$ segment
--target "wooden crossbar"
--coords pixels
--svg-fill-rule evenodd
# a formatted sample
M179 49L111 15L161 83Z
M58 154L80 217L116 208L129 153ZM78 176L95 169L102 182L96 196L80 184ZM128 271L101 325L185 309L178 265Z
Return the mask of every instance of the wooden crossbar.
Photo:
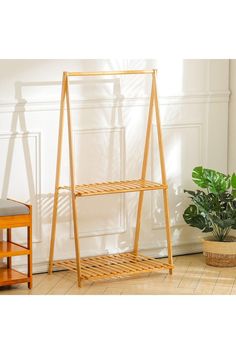
M97 76L122 75L130 75L135 74L133 75L146 74L153 74L154 70L123 70L119 71L107 71L89 72L66 72L64 73L68 76Z

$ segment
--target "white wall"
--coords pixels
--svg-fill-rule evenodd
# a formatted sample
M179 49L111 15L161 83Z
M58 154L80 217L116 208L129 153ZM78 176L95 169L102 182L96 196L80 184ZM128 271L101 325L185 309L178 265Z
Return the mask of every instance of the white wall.
M158 81L170 196L172 234L175 254L199 250L198 232L183 224L182 213L187 203L182 189L192 187L191 171L194 166L201 164L227 171L228 100L229 96L228 86L229 60L189 60L183 61L123 60L0 60L0 189L2 197L9 197L32 202L34 212L34 271L46 270L49 248L56 156L61 76L63 71L135 69L158 67L159 72ZM75 149L78 156L76 173L78 183L82 183L125 178L139 178L150 84L149 78L133 76L117 78L86 78L71 87ZM86 198L79 201L79 220L82 256L130 250L134 236L137 196L134 192L132 194ZM159 192L149 192L145 195L140 247L151 254L161 256L166 254L166 246L163 219L163 211ZM61 197L55 258L65 258L74 256L70 205L68 195L62 192ZM156 137L154 124L151 154L149 165L149 177L159 180L160 176L155 149ZM69 179L66 138L65 134L62 176L62 184L67 183ZM22 230L16 230L15 235L23 240ZM18 258L18 264L24 264L24 259Z
M236 60L234 59L230 61L230 78L229 83L230 89L231 95L230 93L229 112L229 143L228 160L229 172L231 173L236 171Z

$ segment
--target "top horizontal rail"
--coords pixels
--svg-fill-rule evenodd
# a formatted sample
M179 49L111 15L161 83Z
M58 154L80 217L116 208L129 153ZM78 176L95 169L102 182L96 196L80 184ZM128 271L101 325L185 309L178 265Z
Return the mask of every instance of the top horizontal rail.
M152 70L134 70L116 71L106 71L88 72L66 72L64 73L68 76L94 76L113 75L120 75L139 74L153 74L156 70L154 69Z

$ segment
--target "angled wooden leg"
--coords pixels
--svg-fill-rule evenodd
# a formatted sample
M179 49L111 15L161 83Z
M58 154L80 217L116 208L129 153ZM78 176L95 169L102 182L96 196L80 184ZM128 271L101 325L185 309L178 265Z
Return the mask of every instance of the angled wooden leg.
M52 274L53 266L54 248L55 244L56 230L57 219L58 203L58 193L59 193L58 189L56 189L54 195L54 201L53 212L52 223L51 236L50 247L49 262L49 266L48 273L51 274Z
M148 117L147 126L145 145L144 152L142 170L141 178L143 181L146 177L146 174L148 157L150 141L152 123L153 109L153 102L154 88L153 79L152 81L152 85L150 101ZM136 223L136 227L134 245L134 254L136 254L137 256L138 250L139 239L141 223L142 208L143 204L144 192L140 190L139 196L138 207Z
M162 184L163 184L167 186L167 184L164 155L163 142L161 127L161 123L160 119L158 101L157 95L156 74L156 70L154 70L153 78L154 86L154 100L156 116L157 132L158 141L159 149L159 153L161 169L162 180ZM172 243L170 225L169 207L168 198L168 193L167 189L163 189L163 194L164 208L165 218L166 234L167 242L168 256L168 260L169 264L173 265L172 248ZM172 274L172 269L169 269L169 273Z
M58 140L57 161L56 176L55 185L54 198L53 215L52 219L51 240L50 245L49 262L49 266L48 273L52 275L53 266L54 248L55 244L56 230L57 218L58 202L58 198L60 179L61 164L62 148L63 133L64 123L64 113L65 103L66 81L66 73L63 73L62 88L61 95L60 116L59 129Z
M168 190L166 189L167 190L163 190L164 212L165 214L165 222L166 232L167 242L168 256L168 260L169 264L173 265L172 246L172 242L170 224L169 208L168 195ZM169 269L169 274L172 274L172 269Z
M134 245L134 254L137 255L138 253L139 236L140 234L141 222L142 208L143 204L144 192L142 191L139 193L138 208L136 222L135 236Z
M74 232L75 248L76 258L77 270L77 274L78 286L81 287L81 275L80 254L79 238L78 223L78 216L76 199L75 190L75 178L74 157L74 151L73 144L72 127L70 109L69 89L68 80L68 76L66 79L66 94L67 112L68 130L69 152L70 168L71 190L72 204L73 218Z
M13 229L9 228L7 230L7 242L11 242L12 240L12 230ZM10 268L8 269L12 268L12 257L7 257L7 268Z
M78 217L77 206L76 198L73 194L72 196L72 204L73 218L74 232L75 250L76 257L77 273L77 278L78 286L81 287L81 275L80 256L79 237L78 221Z

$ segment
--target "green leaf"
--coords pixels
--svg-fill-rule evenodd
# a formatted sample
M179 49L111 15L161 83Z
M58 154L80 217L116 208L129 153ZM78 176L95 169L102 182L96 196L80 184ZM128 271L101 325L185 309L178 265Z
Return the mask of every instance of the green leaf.
M212 220L214 224L218 225L220 228L224 230L225 229L233 226L235 222L235 219L233 219L229 218L224 220L217 216L212 216Z
M197 166L199 167L195 167L192 172L192 176L193 182L202 188L207 188L208 186L207 182L204 176L204 168L201 166Z
M192 196L195 196L196 192L195 191L185 190L184 188L184 193L187 193Z
M190 205L184 212L183 217L186 223L189 224L190 224L195 216L197 216L198 213L197 208L195 205Z
M231 177L232 194L235 199L236 197L236 175L234 172Z
M204 216L199 213L197 207L194 205L190 205L185 211L183 215L183 217L186 223L191 226L199 229L203 232L208 232L212 231L212 229L207 220Z
M192 178L194 182L195 183L202 188L206 188L212 193L217 194L225 192L229 189L232 182L232 177L229 176L224 174L210 169L206 169L201 166L194 168L192 174ZM234 183L234 178L233 181Z
M213 209L213 211L218 211L221 209L221 205L219 201L219 198L213 193L206 194L204 191L197 191L196 195L192 198L192 202L196 205L199 210L199 211L204 212L204 214L210 213Z
M208 186L209 191L216 194L225 192L226 190L230 188L231 177L219 172L209 169L204 169L204 175L206 182Z
M236 175L234 172L231 177L231 185L233 189L236 189Z
M236 198L236 189L233 189L232 192L233 197Z

